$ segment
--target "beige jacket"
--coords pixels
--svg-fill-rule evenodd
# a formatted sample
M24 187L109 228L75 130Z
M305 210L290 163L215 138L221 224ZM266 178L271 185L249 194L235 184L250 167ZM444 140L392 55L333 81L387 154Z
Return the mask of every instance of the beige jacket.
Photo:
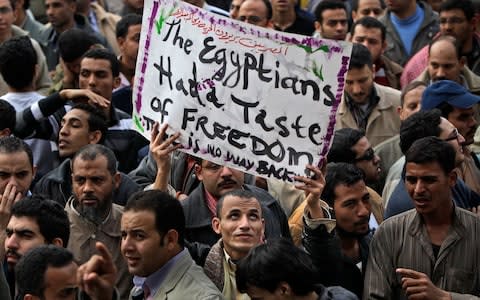
M374 83L374 87L380 100L376 107L372 111L368 119L366 131L366 136L373 147L390 138L399 133L400 123L400 119L396 110L399 105L400 107L400 91ZM345 93L344 95L338 109L337 114L336 130L344 128L350 128L359 129L352 114L349 110L345 101Z

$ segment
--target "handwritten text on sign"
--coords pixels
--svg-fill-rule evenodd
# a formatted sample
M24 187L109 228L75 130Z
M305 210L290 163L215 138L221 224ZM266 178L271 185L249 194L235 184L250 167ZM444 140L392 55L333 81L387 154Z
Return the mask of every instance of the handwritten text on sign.
M182 135L180 140L185 152L250 173L290 181L294 174L305 174L305 164L318 164L327 152L332 135L336 109L341 98L351 50L350 44L316 39L266 30L215 15L184 3L171 0L146 1L140 46L134 94L134 118L137 130L148 138L154 121L170 124L170 133L180 131Z

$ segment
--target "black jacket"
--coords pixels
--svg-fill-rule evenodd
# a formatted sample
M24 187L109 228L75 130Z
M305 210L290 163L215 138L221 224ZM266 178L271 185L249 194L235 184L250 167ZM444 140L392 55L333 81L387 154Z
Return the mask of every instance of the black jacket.
M362 270L359 269L353 261L342 253L339 238L334 231L328 233L323 225L318 226L316 229L312 229L305 225L304 229L303 244L306 250L310 255L314 264L317 269L320 283L329 286L340 286L356 294L360 299L362 298L364 278L369 252L369 246L373 233L371 232L364 236L358 239L359 245L360 258L362 265Z

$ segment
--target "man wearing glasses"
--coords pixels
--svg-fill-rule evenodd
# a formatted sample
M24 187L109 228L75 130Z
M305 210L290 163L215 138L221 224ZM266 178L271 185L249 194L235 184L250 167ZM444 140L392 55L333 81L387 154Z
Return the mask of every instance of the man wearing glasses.
M461 56L466 58L465 65L475 74L480 75L480 36L475 30L477 20L475 17L475 8L471 0L446 0L441 5L439 14L440 24L440 34L451 36L457 39L460 46ZM420 75L424 71L428 64L429 46L427 45L413 56L404 67L404 71L401 77L401 83L402 87L406 85Z
M238 20L247 23L267 28L273 28L272 17L272 8L271 4L269 0L245 0L240 6L238 14Z
M383 220L383 214L384 210L383 201L379 194L369 187L368 186L378 181L380 177L381 168L380 167L380 158L375 153L363 130L348 128L343 128L335 132L331 147L327 156L327 161L330 163L346 163L355 165L358 168L362 170L365 175L364 181L369 194L370 194L371 212L375 218L370 218L370 223L371 227L376 228Z
M431 89L436 87L438 82L427 89L424 93L422 99L422 110L414 114L402 123L400 133L400 146L404 154L415 141L424 137L435 136L452 145L455 151L455 164L457 176L456 182L452 189L452 197L456 206L467 209L476 211L480 201L480 196L467 185L461 178L458 171L465 162L465 153L462 146L465 142L464 138L452 124L445 118L441 116L440 110L436 109L431 109L431 104L436 98L432 94ZM414 207L412 201L407 192L405 181L405 167L404 169L401 178L388 201L385 213L386 218L399 214ZM458 102L465 103L464 101L479 101L479 98L470 94L463 97L457 97ZM403 161L406 158L402 157Z

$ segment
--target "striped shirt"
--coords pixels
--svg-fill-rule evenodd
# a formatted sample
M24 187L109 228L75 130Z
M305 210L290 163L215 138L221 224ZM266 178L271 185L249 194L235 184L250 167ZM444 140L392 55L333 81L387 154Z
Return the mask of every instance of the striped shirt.
M447 236L442 244L436 260L427 231L420 215L413 209L384 221L377 230L370 244L370 251L364 285L364 299L407 299L401 284L401 276L395 273L396 268L408 268L426 274L435 286L452 293L452 299L478 299L471 295L480 296L480 217L466 210L455 207L453 214L453 220Z

